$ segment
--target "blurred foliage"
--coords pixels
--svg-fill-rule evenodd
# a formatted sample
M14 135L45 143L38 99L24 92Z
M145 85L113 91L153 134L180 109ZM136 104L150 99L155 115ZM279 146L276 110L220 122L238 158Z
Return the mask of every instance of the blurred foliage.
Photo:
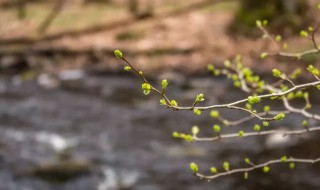
M308 26L312 21L312 16L309 11L310 7L308 1L302 0L267 0L263 1L251 0L240 0L241 4L239 9L236 13L233 22L230 27L230 33L238 33L250 36L254 35L254 28L256 24L256 20L268 20L270 24L269 29L273 32L281 34L290 35L299 31L303 28Z

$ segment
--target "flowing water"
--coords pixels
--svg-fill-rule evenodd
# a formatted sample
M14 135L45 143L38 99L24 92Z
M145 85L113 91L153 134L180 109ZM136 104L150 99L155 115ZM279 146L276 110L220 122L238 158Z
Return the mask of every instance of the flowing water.
M201 172L209 174L208 169L214 165L220 169L224 160L230 162L231 168L245 166L243 159L249 156L253 162L259 163L285 155L314 158L320 155L318 144L320 144L319 134L309 134L300 136L283 138L275 136L227 139L216 142L188 143L171 137L173 131L189 133L192 125L197 125L201 128L200 136L213 136L212 124L218 122L208 116L208 111L199 116L195 116L191 111L178 111L166 110L158 105L159 97L153 94L145 97L140 90L140 81L134 78L119 76L93 76L88 74L79 79L61 81L60 86L53 88L45 88L36 81L19 81L15 77L0 77L0 190L105 190L122 189L145 190L190 190L215 189L219 190L242 189L277 189L281 190L320 189L320 165L297 164L296 169L291 171L286 163L271 167L271 171L266 174L260 171L250 172L248 181L243 179L243 174L226 176L210 182L200 180L193 176L189 169L189 162L197 162ZM206 104L227 103L247 96L232 87L231 83L225 79L199 78L185 78L170 83L168 91L170 97L177 100L180 105L191 105L196 94L201 92L206 95ZM279 127L298 128L303 118L296 115L288 115L287 119L275 126ZM253 120L238 127L223 128L221 133L238 132L240 128L249 132L257 121ZM244 116L242 112L221 110L221 114L230 119L236 119ZM279 105L271 105L272 108L281 109ZM313 109L320 109L316 105Z

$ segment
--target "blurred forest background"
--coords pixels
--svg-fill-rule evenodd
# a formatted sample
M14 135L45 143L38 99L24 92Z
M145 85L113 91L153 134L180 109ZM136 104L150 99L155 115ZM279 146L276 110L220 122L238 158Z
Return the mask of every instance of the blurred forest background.
M145 70L146 69L162 71L177 68L181 71L191 73L202 70L204 65L211 63L218 63L239 54L243 55L248 65L258 62L259 52L268 50L270 43L266 40L257 40L262 34L254 27L256 19L267 19L270 23L270 32L277 34L282 34L289 45L289 51L298 51L312 46L308 41L296 39L298 32L313 24L317 14L316 5L317 1L291 0L272 0L257 2L253 0L187 0L183 1L163 0L121 0L117 1L105 0L0 0L1 13L0 24L0 42L1 68L5 69L15 67L22 69L33 67L32 71L39 70L51 73L64 68L86 68L95 71L117 70L120 66L110 56L115 48L121 49Z
M173 112L159 108L158 97L151 95L146 98L140 91L141 81L123 71L123 64L114 58L113 51L119 48L131 62L155 82L167 77L169 84L168 94L186 105L192 103L197 92L206 94L206 103L213 104L231 102L247 95L234 88L229 80L219 77L212 81L206 70L207 64L221 65L223 61L241 55L245 63L263 76L268 76L273 68L290 71L297 67L304 68L311 63L319 66L319 57L316 53L298 60L273 57L261 61L260 52L272 52L278 50L271 42L265 39L255 25L257 19L269 21L268 29L274 36L281 33L283 41L288 43L288 52L296 52L314 48L310 39L299 37L299 32L319 23L318 0L118 0L0 0L0 190L106 190L129 189L143 190L256 189L276 189L281 190L320 189L320 169L318 165L298 165L296 171L288 172L284 167L272 168L270 174L263 174L256 170L245 183L242 176L237 175L208 183L196 179L189 170L188 163L195 160L202 169L228 160L232 166L241 165L247 155L258 163L285 155L314 158L318 155L319 135L280 138L270 136L259 138L237 139L216 143L192 144L179 141L170 137L173 131L189 132L192 125L209 126L200 130L212 135L212 119L206 114L197 117L188 112ZM303 118L289 115L287 120L279 123L279 127L299 128ZM227 109L220 112L233 119L244 116L240 113L230 114ZM316 94L311 96L315 110L319 109L319 99ZM284 108L274 103L271 107L280 110ZM250 122L238 127L253 126L254 122ZM235 129L227 128L225 132L231 132ZM319 31L315 38L320 42ZM309 77L298 78L304 82Z

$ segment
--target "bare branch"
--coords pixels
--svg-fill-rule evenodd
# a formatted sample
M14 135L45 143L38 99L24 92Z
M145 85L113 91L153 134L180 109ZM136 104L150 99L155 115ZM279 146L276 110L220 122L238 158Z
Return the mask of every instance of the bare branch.
M292 158L293 157L286 159L286 161L285 162L281 159L271 160L267 162L258 165L254 165L250 167L244 168L235 169L219 173L212 175L205 175L200 173L196 173L195 175L200 178L203 179L212 180L216 178L220 177L237 173L243 173L252 171L258 169L262 168L269 165L281 163L285 163L291 162L296 163L303 163L314 164L320 162L320 158L312 159L306 159Z

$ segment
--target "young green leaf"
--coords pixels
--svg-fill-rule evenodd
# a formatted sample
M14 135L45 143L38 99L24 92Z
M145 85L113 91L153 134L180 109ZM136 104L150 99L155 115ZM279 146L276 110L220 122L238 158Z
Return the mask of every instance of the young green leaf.
M118 49L114 51L114 56L115 54L116 58L121 59L123 58L123 53L119 50Z
M228 172L230 169L229 163L225 161L223 164L223 166L224 170Z
M214 118L219 118L219 111L215 110L213 110L210 112L210 116Z
M165 90L168 84L167 80L165 79L163 79L161 83L163 91L164 90Z
M151 85L147 83L143 83L142 85L142 89L144 94L147 95L150 93L151 89Z
M202 111L196 108L193 109L194 114L199 115L201 115L202 112L200 112Z
M287 156L282 156L281 158L281 162L287 162Z
M200 93L202 94L197 94L196 98L196 102L200 102L206 100L204 98L204 94Z
M304 30L301 30L300 32L300 36L304 37L308 37L308 32Z
M190 164L190 168L193 173L198 173L198 167L196 163L192 162Z
M244 179L247 180L249 176L247 171L246 173L245 171L244 175Z
M254 96L250 96L248 97L248 101L250 104L254 104L260 102L261 101L260 97L259 97L255 95Z
M124 66L124 70L126 71L130 71L131 69L131 67L129 66Z
M239 136L242 137L244 136L244 131L242 130L241 129L238 133Z
M270 169L268 166L264 166L263 168L263 172L266 173L267 173L271 170Z
M291 169L294 169L295 167L295 163L293 162L292 161L289 165L290 170Z
M220 133L221 129L222 128L218 125L214 125L213 128L216 133Z
M259 132L260 132L261 128L260 125L257 124L253 127L254 131Z
M178 104L175 100L171 100L170 103L172 106L178 106Z
M193 126L192 129L192 133L193 135L197 135L199 132L200 131L198 126Z
M219 172L217 170L216 167L211 167L210 169L211 173L215 174Z
M267 52L263 52L263 54L262 52L260 57L263 59L267 58L268 54Z
M166 103L165 99L160 99L160 105L164 105L165 107Z
M181 137L179 133L175 131L175 132L172 133L172 136L175 138L180 138Z
M284 113L279 113L281 114L277 114L274 118L276 120L280 120L284 119L285 115Z
M280 77L282 73L278 70L276 69L274 69L272 70L273 76L278 77Z

